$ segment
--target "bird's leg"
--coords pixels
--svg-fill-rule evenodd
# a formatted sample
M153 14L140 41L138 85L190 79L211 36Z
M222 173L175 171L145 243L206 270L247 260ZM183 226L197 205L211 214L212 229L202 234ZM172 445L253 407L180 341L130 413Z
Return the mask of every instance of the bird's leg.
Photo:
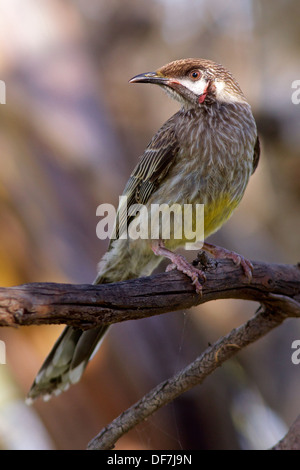
M238 254L232 251L230 251L222 247L217 246L205 242L202 247L202 249L212 254L214 258L231 259L237 266L241 265L242 268L249 281L252 279L253 267L252 263L241 255Z
M155 255L159 256L163 256L167 258L171 261L171 264L166 267L166 272L176 269L181 272L187 275L191 279L194 286L195 286L196 291L200 296L202 293L202 286L199 280L200 277L204 283L206 279L204 272L191 265L182 255L174 253L165 247L162 240L156 240L152 241L151 248Z

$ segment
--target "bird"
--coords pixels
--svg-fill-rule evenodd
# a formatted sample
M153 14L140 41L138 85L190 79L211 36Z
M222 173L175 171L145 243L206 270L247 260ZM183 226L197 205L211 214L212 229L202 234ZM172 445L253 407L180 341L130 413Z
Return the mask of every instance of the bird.
M148 208L162 204L178 204L182 209L186 203L193 207L197 204L204 204L204 242L202 248L214 257L228 258L241 267L245 276L251 281L253 267L250 261L235 252L207 243L206 238L215 232L227 221L242 199L250 177L257 168L260 155L260 147L256 124L251 108L235 78L224 66L211 60L199 58L189 58L172 61L153 72L142 73L131 78L129 83L147 83L157 85L181 105L179 111L169 118L155 134L141 156L124 189L128 211L124 219L121 202L116 215L116 238L110 240L109 246L98 266L98 272L94 284L111 283L149 275L165 257L171 261L166 270L176 269L187 275L192 281L198 294L201 295L205 275L203 271L190 263L176 250L184 245L189 237L176 238L172 230L169 239L163 239L159 228L159 238L133 239L119 236L125 229L129 230L141 215L129 210L137 203ZM46 401L53 395L57 395L79 381L89 361L98 349L108 329L108 324L84 331L76 327L66 326L38 373L28 394L29 403L41 395Z

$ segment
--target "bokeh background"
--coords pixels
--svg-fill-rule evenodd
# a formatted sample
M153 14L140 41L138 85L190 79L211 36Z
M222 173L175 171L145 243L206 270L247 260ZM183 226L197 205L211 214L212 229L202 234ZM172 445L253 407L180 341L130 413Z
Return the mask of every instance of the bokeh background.
M6 104L0 104L0 286L9 286L38 281L88 283L94 280L97 263L107 248L107 242L96 238L96 208L101 202L116 204L131 171L152 135L179 106L154 86L128 85L129 78L139 73L154 70L175 58L202 57L221 62L235 75L253 108L262 142L261 162L247 189L244 199L230 221L211 240L250 258L270 262L295 263L299 261L300 143L300 106L292 103L292 81L300 79L299 54L300 37L298 0L91 0L74 0L39 2L32 0L0 0L0 79L6 82ZM63 327L45 326L0 330L0 339L6 343L6 365L0 365L0 449L84 449L88 441L104 426L158 383L189 363L210 343L245 321L256 311L257 303L227 300L212 302L191 310L114 326L98 354L90 364L81 383L47 403L37 401L30 409L24 405L24 398L42 362ZM280 439L299 413L300 365L291 364L292 341L300 338L300 326L297 320L289 320L274 332L245 350L214 373L203 385L188 392L124 437L117 444L117 449L267 449Z

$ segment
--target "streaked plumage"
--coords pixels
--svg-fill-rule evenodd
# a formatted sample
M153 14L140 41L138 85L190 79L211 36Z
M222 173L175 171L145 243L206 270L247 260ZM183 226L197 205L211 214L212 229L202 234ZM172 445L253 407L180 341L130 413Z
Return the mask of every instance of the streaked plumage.
M255 122L251 110L239 86L231 74L222 66L211 61L202 59L184 59L167 64L155 73L142 74L132 78L132 82L147 82L159 84L165 91L182 104L181 109L165 123L152 139L130 177L123 194L127 196L127 204L129 208L127 220L119 216L122 210L117 214L117 233L121 233L126 225L133 223L134 218L129 210L136 203L145 204L148 208L152 204L190 204L203 203L205 207L205 238L220 228L240 202L250 177L257 167L259 156L259 144ZM98 328L84 332L78 329L67 327L57 342L41 369L29 393L29 397L33 399L40 395L50 395L61 391L79 380L90 357L107 328ZM166 248L155 250L149 240L116 239L111 241L109 248L100 263L96 283L114 282L151 274L162 258L154 254L176 249L185 243L185 239L177 240L171 235L170 240L163 241ZM176 257L166 255L173 261ZM183 272L190 271L184 267ZM206 248L211 252L209 244Z

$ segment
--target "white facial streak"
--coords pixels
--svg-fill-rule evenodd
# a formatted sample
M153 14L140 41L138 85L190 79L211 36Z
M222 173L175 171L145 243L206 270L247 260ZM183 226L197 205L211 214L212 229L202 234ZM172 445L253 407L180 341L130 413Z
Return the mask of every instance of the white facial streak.
M194 94L198 96L202 94L205 90L207 85L207 80L203 78L199 80L195 81L193 81L188 78L183 78L181 79L176 79L176 81L177 81L186 88L193 92Z
M241 102L243 101L240 96L238 96L226 85L224 81L216 80L212 83L215 85L216 92L216 96L219 101L228 103L233 102ZM191 91L196 95L199 96L205 92L207 85L208 81L203 78L197 81L190 80L189 78L184 78L175 80Z

